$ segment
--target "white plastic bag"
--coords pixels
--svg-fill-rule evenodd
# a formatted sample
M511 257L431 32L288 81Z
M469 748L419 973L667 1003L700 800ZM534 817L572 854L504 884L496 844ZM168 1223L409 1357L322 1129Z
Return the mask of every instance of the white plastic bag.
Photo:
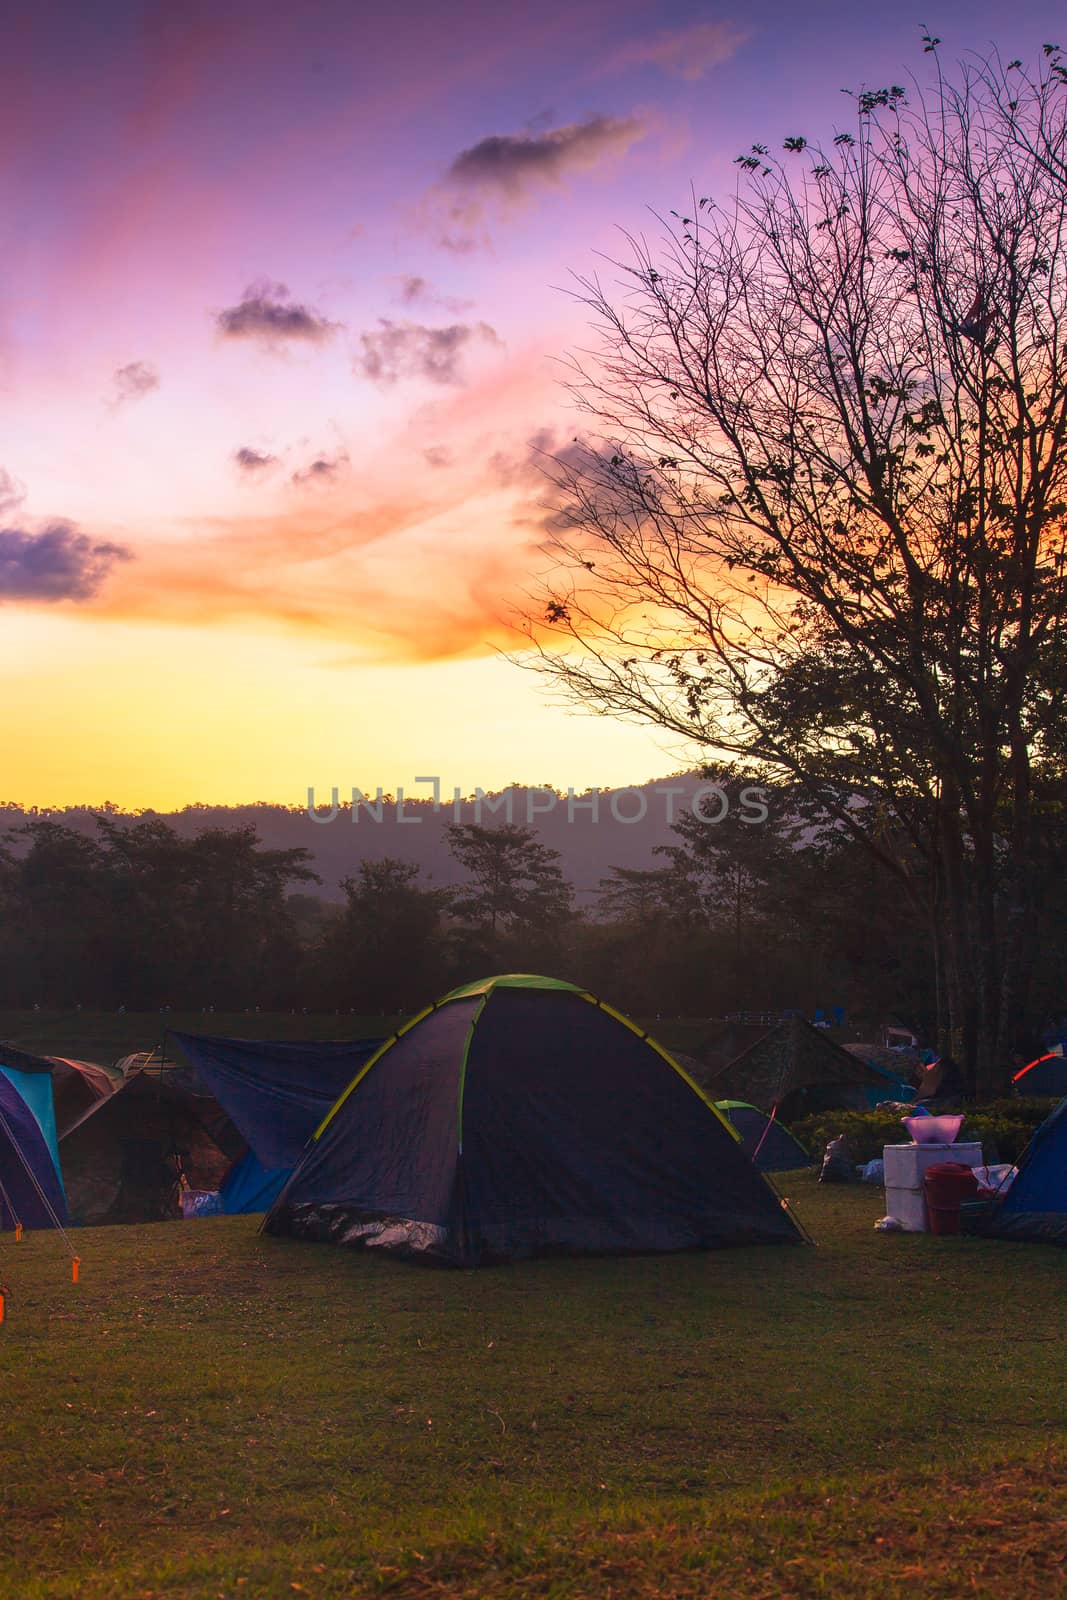
M999 1194L1006 1193L1014 1179L1017 1170L1011 1163L1003 1163L986 1166L981 1166L973 1168L976 1179L982 1187L994 1190Z

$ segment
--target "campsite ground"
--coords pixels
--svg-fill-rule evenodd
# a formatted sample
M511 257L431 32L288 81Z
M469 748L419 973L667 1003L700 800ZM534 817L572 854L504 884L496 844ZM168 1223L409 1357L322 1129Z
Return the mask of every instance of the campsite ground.
M253 1218L81 1231L82 1281L74 1287L59 1238L40 1234L0 1242L0 1275L11 1289L0 1344L4 1404L0 1592L24 1600L199 1600L203 1597L516 1596L871 1597L1044 1596L1061 1588L1067 1544L1067 1349L1062 1332L1065 1255L1051 1247L874 1234L878 1190L819 1188L808 1174L786 1183L820 1248L769 1248L630 1260L542 1262L473 1273L437 1271L257 1234Z

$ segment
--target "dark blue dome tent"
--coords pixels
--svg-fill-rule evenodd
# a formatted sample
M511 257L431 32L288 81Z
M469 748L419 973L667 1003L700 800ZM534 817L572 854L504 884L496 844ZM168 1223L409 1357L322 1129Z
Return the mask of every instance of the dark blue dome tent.
M1067 1098L1064 1098L1037 1130L1019 1159L1016 1175L1011 1185L994 1203L991 1217L983 1221L980 1231L1002 1237L1067 1245Z
M743 1148L761 1171L783 1171L799 1169L813 1164L813 1158L787 1128L752 1105L741 1101L716 1101L717 1109L725 1115L741 1138Z
M56 1166L36 1117L7 1075L0 1071L0 1230L8 1230L21 1225L26 1228L64 1227L69 1221L66 1202Z
M1062 1043L1056 1045L1047 1053L1030 1062L1014 1075L1012 1081L1013 1092L1019 1096L1052 1097L1060 1098L1067 1093L1067 1060Z
M460 987L416 1018L367 1062L326 1117L264 1223L266 1232L379 1250L466 1267L541 1255L658 1252L743 1244L803 1242L798 1226L743 1150L737 1136L713 1105L663 1049L619 1013L568 982L511 974Z

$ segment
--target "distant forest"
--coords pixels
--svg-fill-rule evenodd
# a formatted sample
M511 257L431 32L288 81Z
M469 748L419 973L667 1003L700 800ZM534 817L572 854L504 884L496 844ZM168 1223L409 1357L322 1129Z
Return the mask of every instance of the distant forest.
M596 903L600 881L616 865L646 869L656 864L655 848L673 842L672 823L690 806L703 781L696 773L684 773L629 789L569 796L554 789L514 785L502 791L453 802L451 789L442 777L440 805L435 808L429 783L411 782L406 789L387 791L378 802L378 788L367 785L367 804L352 806L353 785L338 787L335 813L329 785L314 791L316 821L311 820L308 804L253 803L236 806L193 804L173 812L144 811L140 818L165 822L186 839L208 828L225 830L252 824L264 846L275 850L306 849L319 880L315 892L327 901L344 902L343 880L357 871L361 862L395 857L418 867L428 882L438 886L458 886L464 875L449 847L447 827L454 822L533 824L543 844L559 852L560 866L581 905ZM114 805L40 809L29 813L18 806L0 804L0 833L38 816L96 838L98 816L135 820ZM738 807L741 785L730 784L729 791Z
M735 1010L844 1006L852 1016L896 1016L929 1034L936 1016L935 967L928 932L866 850L839 831L807 827L795 796L767 794L764 819L737 803L740 787L726 783L727 810L717 793L678 807L672 827L659 814L644 826L568 823L557 808L533 826L498 813L456 823L450 806L416 827L387 819L312 823L305 812L257 806L230 812L196 807L170 818L116 812L21 814L10 810L0 865L0 1004L11 1007L83 1005L135 1009L335 1009L387 1013L413 1010L458 983L498 970L537 970L583 983L636 1015L712 1016ZM1057 905L1048 907L1032 1001L1035 1020L1060 1009L1059 975L1067 930ZM331 849L344 852L348 865L337 882L325 881ZM400 853L414 837L427 856ZM550 841L561 836L574 842L566 855Z

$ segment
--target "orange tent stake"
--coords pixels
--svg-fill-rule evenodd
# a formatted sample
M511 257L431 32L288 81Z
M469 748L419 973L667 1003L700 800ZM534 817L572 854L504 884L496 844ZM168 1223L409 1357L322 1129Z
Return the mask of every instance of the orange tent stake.
M23 1226L20 1222L15 1224L15 1242L21 1242L23 1231Z
M72 1259L72 1282L77 1283L79 1279L80 1258L75 1255Z
M6 1285L0 1284L0 1324L4 1322L6 1305L6 1297L9 1291Z

